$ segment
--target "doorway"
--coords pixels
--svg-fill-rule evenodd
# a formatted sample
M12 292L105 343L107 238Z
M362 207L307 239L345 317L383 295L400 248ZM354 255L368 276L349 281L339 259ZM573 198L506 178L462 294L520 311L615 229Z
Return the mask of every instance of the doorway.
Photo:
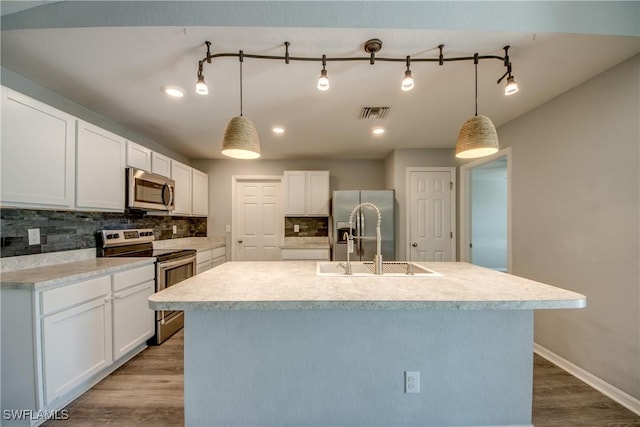
M477 160L461 167L460 171L461 185L461 237L460 241L461 251L461 260L499 271L511 272L511 211L510 206L511 152L508 148L489 157Z
M407 249L408 255L407 259L413 261L455 261L456 257L455 232L455 214L456 210L455 195L455 168L449 167L408 167L406 171L408 195L407 200L407 241L409 245Z
M281 246L283 242L284 218L282 203L282 197L281 176L232 176L232 261L276 261L281 259Z

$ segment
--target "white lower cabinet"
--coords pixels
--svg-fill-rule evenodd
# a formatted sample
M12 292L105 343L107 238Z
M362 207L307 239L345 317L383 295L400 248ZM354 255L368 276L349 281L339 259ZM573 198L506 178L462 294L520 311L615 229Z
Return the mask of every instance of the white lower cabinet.
M43 352L45 395L45 404L49 404L93 376L112 363L111 340L111 303L105 298L100 298L43 318Z
M155 292L154 266L148 266L113 275L113 298L112 302L113 310L113 359L117 360L145 342L154 335L155 331L154 311L148 307L148 297Z
M11 345L0 346L2 367L1 388L3 392L2 411L18 410L47 411L59 410L144 348L147 339L153 336L155 312L148 307L148 298L155 290L155 269L153 263L77 282L71 281L67 284L48 290L18 289L1 289L1 311L3 342L7 339ZM38 420L24 420L16 425L36 425ZM5 390L12 390L6 397Z
M196 274L199 274L223 263L226 262L226 247L222 247L216 248L210 250L200 251L197 253L197 257Z

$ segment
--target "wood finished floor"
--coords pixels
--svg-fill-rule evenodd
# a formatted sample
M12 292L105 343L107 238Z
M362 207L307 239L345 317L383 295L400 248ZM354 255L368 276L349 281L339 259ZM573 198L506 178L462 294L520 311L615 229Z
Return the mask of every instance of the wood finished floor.
M184 411L183 406L183 332L180 331L160 346L150 347L73 402L66 408L69 412L69 420L50 421L42 425L47 427L94 426L183 426ZM640 427L640 417L631 412L541 357L534 356L533 424L538 427Z

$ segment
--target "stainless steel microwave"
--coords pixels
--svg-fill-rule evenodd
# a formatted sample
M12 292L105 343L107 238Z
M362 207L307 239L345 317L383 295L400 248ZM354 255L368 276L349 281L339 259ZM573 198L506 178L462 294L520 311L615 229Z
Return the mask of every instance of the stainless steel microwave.
M175 198L175 181L166 177L141 170L133 168L127 168L126 173L127 189L127 207L133 209L173 211L175 206L174 202Z

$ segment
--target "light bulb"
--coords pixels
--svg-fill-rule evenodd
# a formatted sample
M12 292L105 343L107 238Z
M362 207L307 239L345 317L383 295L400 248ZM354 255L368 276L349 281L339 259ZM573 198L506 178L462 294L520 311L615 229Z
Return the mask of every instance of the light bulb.
M209 91L208 92L208 87L206 83L202 74L200 74L197 81L196 86L196 93L202 95L208 95Z
M410 70L406 70L404 79L402 80L401 89L404 91L409 91L413 89L414 87L414 80L412 77L411 72Z
M516 93L520 90L519 89L518 85L513 76L509 76L507 79L507 83L505 87L505 95L508 96Z
M330 87L326 69L322 69L321 71L321 75L318 80L317 86L318 90L325 91L327 91Z

